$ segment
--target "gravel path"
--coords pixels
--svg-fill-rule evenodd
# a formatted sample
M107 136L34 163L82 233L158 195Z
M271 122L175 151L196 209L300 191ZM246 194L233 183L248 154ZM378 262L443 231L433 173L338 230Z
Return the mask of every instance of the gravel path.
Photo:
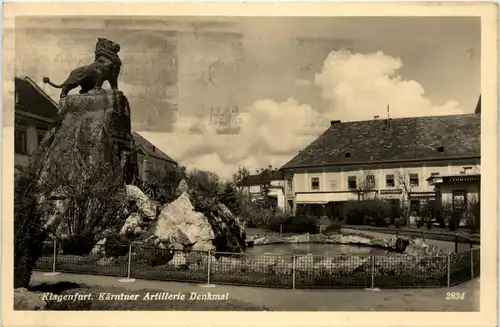
M118 278L113 277L67 274L63 274L56 276L44 276L44 272L33 272L32 284L66 281L94 286L109 287L115 286L131 290L152 289L165 292L229 293L229 298L279 311L438 311L479 311L479 278L470 281L451 288L415 289L392 289L376 291L353 289L306 290L274 289L251 287L241 287L221 285L206 288L196 284L139 280L134 283L120 283ZM464 300L446 300L446 292L465 292Z

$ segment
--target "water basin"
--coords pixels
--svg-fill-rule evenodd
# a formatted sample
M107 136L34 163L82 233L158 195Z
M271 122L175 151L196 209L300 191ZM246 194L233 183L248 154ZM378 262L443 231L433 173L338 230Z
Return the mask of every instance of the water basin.
M299 255L310 254L324 256L353 255L383 255L387 254L387 251L383 249L366 246L346 244L335 244L313 243L301 243L297 244L280 244L256 245L252 247L248 247L245 253L253 255L275 254L290 255L295 254Z

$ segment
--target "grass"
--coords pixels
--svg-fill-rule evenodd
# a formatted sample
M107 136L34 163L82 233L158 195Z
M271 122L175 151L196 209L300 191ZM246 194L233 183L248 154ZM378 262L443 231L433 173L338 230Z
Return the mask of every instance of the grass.
M203 311L269 311L269 309L261 306L232 299L224 300L189 300L190 293L185 293L186 300L148 300L143 299L144 295L149 292L152 294L156 293L160 290L147 289L143 289L136 291L131 291L124 288L112 287L89 286L67 282L60 282L58 283L45 283L32 287L31 291L38 292L48 292L61 295L74 294L92 294L93 300L72 301L70 300L60 302L54 301L48 301L45 310L60 311L65 311L69 310L76 311L100 310L105 311L112 310L157 311L161 310L166 311L184 311L188 310ZM100 293L123 294L139 294L138 300L98 300ZM169 290L162 289L161 292L169 292ZM200 292L197 294L203 294L208 292Z

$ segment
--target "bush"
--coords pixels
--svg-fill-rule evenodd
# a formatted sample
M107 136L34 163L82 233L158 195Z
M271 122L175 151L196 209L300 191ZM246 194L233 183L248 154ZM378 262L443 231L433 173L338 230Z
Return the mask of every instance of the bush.
M17 167L18 171L16 175L14 190L14 288L25 287L29 286L32 271L38 259L42 254L43 245L46 235L42 228L42 211L37 202L37 197L40 191L37 184L38 180L37 175L32 171L21 167Z
M455 231L458 227L463 214L462 211L458 210L453 210L453 211L450 218L448 223L448 227L450 231Z
M348 201L345 206L346 223L352 225L370 225L384 227L389 225L392 214L392 207L389 202L377 199L372 200L354 201Z
M318 233L318 226L319 218L314 216L300 215L294 216L281 216L279 220L277 220L267 226L269 229L275 232L280 232L280 230L284 233Z
M115 235L106 238L106 242L104 246L105 252L107 257L112 257L116 258L124 256L128 254L129 250L129 241L125 236L119 235Z
M78 238L64 239L59 240L60 245L62 250L65 255L85 255L91 252L95 242L94 235L87 235L85 236L79 236Z

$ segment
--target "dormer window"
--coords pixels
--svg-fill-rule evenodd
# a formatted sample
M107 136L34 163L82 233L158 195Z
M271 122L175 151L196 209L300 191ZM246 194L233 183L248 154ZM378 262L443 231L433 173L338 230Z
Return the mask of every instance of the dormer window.
M345 154L345 158L348 159L350 159L351 155L350 152L346 152Z
M437 146L437 151L441 153L444 152L444 147L443 146L439 146L438 148Z

